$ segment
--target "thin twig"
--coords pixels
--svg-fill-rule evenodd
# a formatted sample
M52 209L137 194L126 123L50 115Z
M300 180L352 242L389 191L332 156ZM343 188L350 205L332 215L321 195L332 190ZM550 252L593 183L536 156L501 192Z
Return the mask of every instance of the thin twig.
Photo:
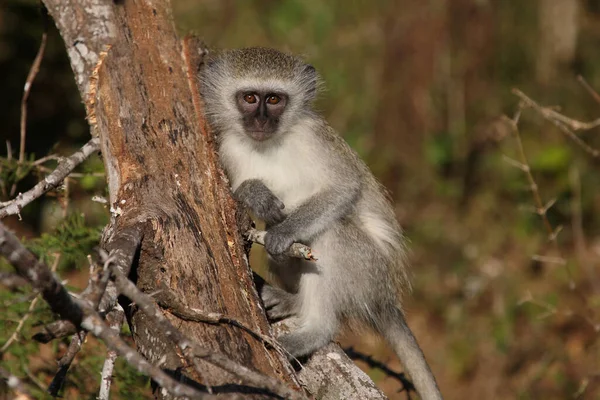
M28 310L22 317L19 322L17 326L9 338L0 349L0 355L4 354L13 342L17 340L24 325L27 320L31 315L37 304L40 298L38 294L31 302Z
M594 149L577 136L573 131L582 130L588 130L600 126L600 119L595 120L587 123L571 119L547 107L543 107L541 106L518 89L513 89L512 93L519 97L523 105L532 108L538 112L543 118L552 123L569 138L575 142L580 147L589 154L594 157L600 156L600 150Z
M529 184L537 214L540 215L548 235L548 239L552 244L554 248L558 251L557 235L563 227L554 228L548 217L547 212L553 201L544 206L539 190L538 186L534 178L526 156L518 124L523 107L527 106L535 108L544 115L540 109L545 110L530 99L521 92L513 88L513 92L522 98L522 103L512 119L505 117L510 122L517 144L517 149L519 157L519 163L525 168L521 168L525 174ZM569 287L577 296L587 310L589 316L582 317L596 329L600 324L596 321L594 309L589 305L586 297L577 287L572 270L568 262L561 257L552 257L551 260L559 264L563 265L569 280ZM543 261L549 261L551 258L537 255L532 258Z
M39 71L39 69L43 56L47 39L47 34L45 31L42 35L42 39L36 56L28 74L24 88L21 104L20 136L20 146L18 163L16 175L19 176L21 166L25 160L26 125L27 115L27 102L33 82ZM10 192L10 196L14 196L16 189L16 183L14 183Z
M58 397L60 391L64 383L68 371L73 361L80 350L87 333L88 332L82 331L75 333L72 337L66 352L58 362L58 370L47 389L48 393L53 397Z
M272 347L281 351L285 351L276 341L269 337L253 330L237 320L219 313L213 312L205 312L201 310L190 308L183 304L168 287L161 287L161 292L154 297L157 303L168 312L180 318L188 321L212 324L227 324L240 329L248 333L255 338Z
M69 178L74 178L95 177L105 177L105 173L101 172L93 172L81 173L73 172L68 175ZM41 172L45 173L49 173L53 171L52 169L41 165L36 165L36 169ZM58 159L61 160L62 158Z
M102 368L100 388L98 398L98 400L109 400L110 394L110 389L112 382L112 376L118 353L113 350L109 350ZM115 313L115 317L110 324L110 328L118 334L119 333L125 317L123 308L118 304L113 311Z
M282 254L290 257L299 258L312 261L316 261L318 260L312 252L312 249L309 247L300 243L294 243L287 251ZM267 232L265 231L259 231L255 229L249 229L245 235L249 241L259 244L264 246L264 239Z
M401 383L403 387L400 391L407 391L407 398L410 399L410 392L415 392L416 394L416 389L413 384L406 376L404 373L399 373L391 369L385 364L381 362L376 360L372 356L356 351L353 347L349 347L343 349L346 354L353 360L359 360L364 362L370 366L370 367L379 369L387 375L395 379Z
M99 142L99 138L93 138L79 150L70 156L60 161L56 169L41 181L36 184L33 188L26 192L18 195L15 199L4 203L0 203L0 218L4 218L5 216L19 214L24 207L50 190L55 188L72 172L74 168L85 160L93 153L100 149Z
M47 156L46 156L36 160L33 163L34 166L40 166L44 163L51 160L54 161L60 161L62 157L52 154Z
M600 104L600 95L585 79L582 75L578 75L577 79L580 83L592 97L596 102Z
M23 369L29 380L42 391L45 389L45 384L33 373L31 371L27 365L23 365Z
M547 211L541 198L537 184L533 176L526 156L518 127L518 123L520 115L520 109L519 111L510 122L517 142L517 149L519 158L518 162L521 166L520 169L525 173L529 186L531 192L533 196L536 211L540 216L548 233L548 237L552 238L554 230L547 216ZM569 275L571 277L570 272Z

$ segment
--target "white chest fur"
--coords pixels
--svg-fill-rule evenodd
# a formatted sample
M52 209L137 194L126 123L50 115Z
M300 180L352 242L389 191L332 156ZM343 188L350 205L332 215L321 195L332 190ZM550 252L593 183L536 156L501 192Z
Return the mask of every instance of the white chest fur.
M227 135L222 139L219 150L221 160L231 182L233 191L243 182L249 179L260 179L279 198L284 202L286 212L293 210L305 200L322 189L329 182L327 170L321 151L313 146L308 146L307 142L313 144L318 141L311 139L312 132L306 129L299 128L293 132L289 132L279 146L261 150L257 150L248 140L244 140L235 134Z

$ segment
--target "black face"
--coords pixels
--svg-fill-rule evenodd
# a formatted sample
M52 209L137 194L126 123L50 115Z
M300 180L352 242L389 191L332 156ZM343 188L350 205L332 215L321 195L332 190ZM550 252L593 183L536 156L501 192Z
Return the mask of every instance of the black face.
M237 105L243 117L243 122L246 133L255 140L263 141L269 138L275 134L279 124L280 118L283 113L289 97L282 93L267 92L247 91L241 91L236 94Z

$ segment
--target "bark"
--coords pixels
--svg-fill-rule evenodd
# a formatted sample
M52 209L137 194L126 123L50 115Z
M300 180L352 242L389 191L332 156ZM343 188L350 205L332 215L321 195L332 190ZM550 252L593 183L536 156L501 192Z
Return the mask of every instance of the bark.
M109 243L119 232L134 226L142 230L143 240L130 277L142 291L161 297L174 296L189 308L222 315L235 320L259 335L253 335L233 324L212 324L187 321L165 311L168 320L189 338L206 348L224 354L244 366L281 380L295 390L301 390L293 369L281 353L264 344L259 336L270 337L272 333L260 304L248 264L244 245L236 223L236 208L216 159L210 134L206 129L196 83L199 48L193 41L180 42L173 25L169 2L165 0L44 0L65 42L78 87L84 101L93 136L99 137L107 175L111 210L111 222L104 232L103 243ZM138 350L151 363L177 374L183 374L216 392L230 390L238 380L231 374L205 361L200 361L199 372L185 362L165 333L137 308L130 305L125 308ZM339 378L321 376L311 390L315 396L322 386L341 380L355 386L355 395L346 398L372 398L359 390L368 380L370 392L373 385L365 374L360 382L352 382L353 376L346 374ZM165 397L164 391L157 391L157 397ZM331 360L330 368L335 366L337 360Z

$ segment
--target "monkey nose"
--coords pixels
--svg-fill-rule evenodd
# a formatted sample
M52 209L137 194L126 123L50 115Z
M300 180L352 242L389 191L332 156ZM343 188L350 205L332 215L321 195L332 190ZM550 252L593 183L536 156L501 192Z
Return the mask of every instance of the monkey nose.
M255 125L257 128L262 130L267 126L268 120L267 118L257 118L255 122Z

